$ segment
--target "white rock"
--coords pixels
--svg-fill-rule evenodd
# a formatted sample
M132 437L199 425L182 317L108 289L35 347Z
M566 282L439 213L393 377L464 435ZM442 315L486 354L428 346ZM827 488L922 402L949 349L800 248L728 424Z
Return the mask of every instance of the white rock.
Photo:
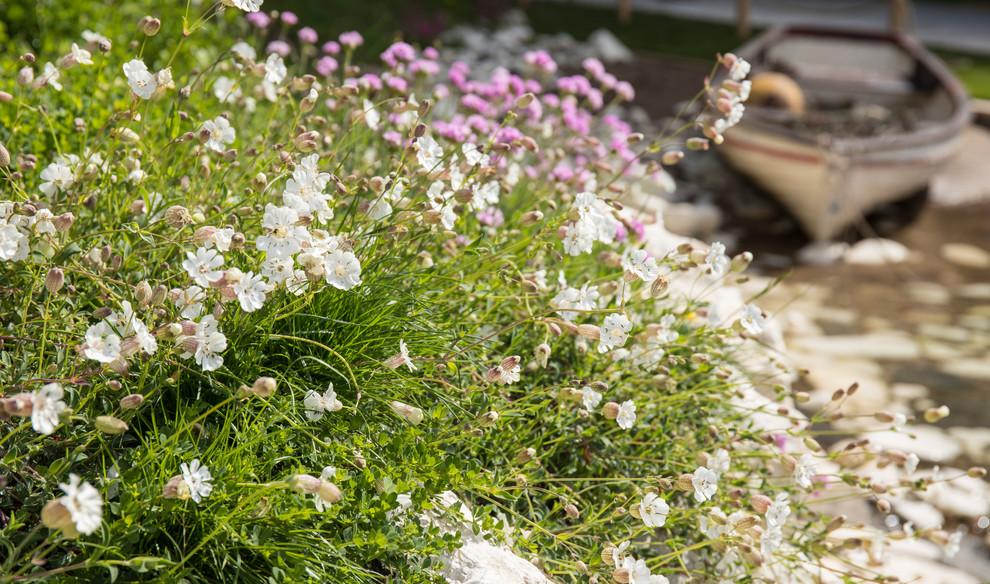
M986 358L980 359L975 358L971 359L958 359L944 362L939 365L939 369L944 372L960 377L981 380L990 380L990 357Z
M832 242L827 241L811 243L801 248L797 253L797 258L800 263L812 265L828 265L840 261L849 249L849 244L842 242Z
M891 390L895 397L901 400L910 400L927 397L929 393L929 388L923 384L911 383L895 383L891 385Z
M914 360L921 356L921 350L918 344L906 335L894 332L884 332L861 335L836 335L803 339L793 339L792 344L805 352L816 353L837 357L854 357L870 359L902 361Z
M442 520L437 520L438 515L427 512L424 516L429 520L437 522L443 532L460 531L462 546L454 552L441 555L439 559L446 565L438 571L452 584L551 584L550 580L531 563L515 554L507 547L497 545L484 539L484 534L474 534L471 525L471 513L463 503L460 512L464 520L458 524L451 524ZM459 501L458 497L449 491L441 495L439 503L449 508L455 506Z
M967 457L979 464L990 464L990 428L978 427L955 427L947 429L949 433L961 443L964 452Z
M962 285L959 289L959 295L963 297L971 299L984 300L990 299L990 283L984 283L973 283Z
M990 252L971 244L965 243L947 243L942 246L940 252L943 258L950 262L964 267L982 269L990 267Z
M944 431L934 426L922 425L906 426L903 431L899 432L888 431L872 433L864 437L869 438L871 443L886 450L897 450L907 453L914 453L921 459L935 463L943 463L951 461L960 455L963 449L959 441Z
M906 285L906 290L911 299L915 302L923 304L931 304L940 305L947 304L951 299L951 293L945 286L932 282L916 281L918 282L908 282Z
M612 33L606 29L602 28L593 32L587 40L594 54L601 60L606 63L619 62L627 62L633 60L633 53Z
M663 223L669 231L676 234L704 239L716 232L722 223L722 211L713 205L707 204L696 205L685 203L674 203L666 206L663 210Z
M918 333L923 336L958 343L966 343L970 339L972 332L962 327L938 325L931 323L921 323L918 328Z
M863 239L855 244L844 254L844 261L849 264L868 265L875 265L904 262L910 258L912 252L902 244L896 241L878 238Z
M889 497L894 512L901 517L903 521L911 521L915 530L922 530L932 528L940 528L944 523L945 519L944 515L930 504L925 502L910 499L903 497Z
M980 479L975 479L965 476L965 470L953 468L945 468L940 471L940 475L944 478L953 480L945 482L940 482L929 486L927 490L918 494L922 498L932 504L946 515L964 518L976 518L990 514L990 484Z

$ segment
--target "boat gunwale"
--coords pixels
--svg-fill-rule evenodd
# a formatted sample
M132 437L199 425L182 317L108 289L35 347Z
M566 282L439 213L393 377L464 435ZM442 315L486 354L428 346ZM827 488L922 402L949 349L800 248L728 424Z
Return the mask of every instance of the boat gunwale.
M773 45L790 36L845 38L884 41L896 46L931 72L937 81L947 92L954 105L953 114L937 126L908 131L889 136L835 138L827 144L836 153L861 153L873 151L893 151L918 147L948 141L962 133L972 118L965 89L943 62L912 38L903 34L883 32L859 31L802 26L780 26L769 30L738 49L735 54L753 64L763 64L762 54ZM781 136L811 146L819 147L823 145L817 137L781 126L778 122L760 115L763 108L749 107L738 124Z

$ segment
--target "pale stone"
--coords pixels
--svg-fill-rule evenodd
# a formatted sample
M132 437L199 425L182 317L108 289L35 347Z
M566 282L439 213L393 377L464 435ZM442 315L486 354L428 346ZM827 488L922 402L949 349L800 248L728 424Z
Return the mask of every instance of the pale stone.
M953 479L945 482L940 482L929 486L927 490L917 495L922 498L947 515L955 517L974 518L990 514L990 484L980 479L975 479L965 476L965 470L953 468L945 468L940 470L940 474L943 479Z
M971 283L960 286L958 293L961 297L978 300L990 300L990 283L981 283Z
M715 233L721 225L723 218L721 210L713 205L707 204L696 205L685 203L673 203L666 206L663 210L663 222L667 229L673 233L684 236L705 238Z
M945 305L951 300L951 293L945 286L931 282L917 281L919 282L908 282L906 285L906 290L910 298L915 302L926 304Z
M480 584L484 583L511 584L550 584L550 580L531 563L512 552L508 547L486 540L483 533L475 534L472 528L472 515L467 505L462 502L459 512L463 520L457 525L441 519L434 512L425 512L423 520L435 522L440 528L442 533L460 530L462 546L453 552L443 554L438 558L445 564L438 572L452 584ZM449 508L455 508L460 500L456 495L450 492L444 492L440 497L439 503Z
M960 350L958 346L944 343L927 339L922 339L921 344L925 358L935 361L945 361L955 359L960 356Z
M945 326L929 323L923 323L918 326L917 331L920 335L937 339L958 343L965 343L970 340L972 332L962 327L952 326Z
M901 400L909 400L928 397L929 388L923 384L911 383L895 383L891 385L891 390L895 397L899 398Z
M877 238L872 238L859 241L849 248L843 258L846 263L862 265L878 265L905 262L911 258L912 252L902 244L892 240Z
M960 377L979 380L990 380L990 357L982 359L957 359L941 363L939 367L943 372Z
M983 317L990 317L990 305L986 304L981 305L973 306L967 308L966 311L967 314L972 315Z
M940 252L941 256L948 261L957 265L970 268L981 269L990 268L990 252L971 244L965 243L947 243L942 246Z
M934 426L924 425L906 426L901 432L887 431L871 433L867 436L873 444L885 450L897 450L907 453L913 453L923 460L935 463L945 463L953 460L961 454L963 449L960 442L946 432Z
M842 242L817 242L811 243L801 248L797 253L797 258L800 263L812 265L828 265L840 261L849 249L849 245Z
M861 313L855 310L826 306L820 306L812 312L810 316L816 321L847 326L851 326L857 323L861 318Z
M925 502L909 499L905 497L889 497L894 512L902 518L902 520L912 522L914 529L919 531L931 528L940 528L944 523L945 519L944 515L930 504Z
M947 429L949 433L961 443L965 455L975 463L985 465L990 464L990 428L980 427L955 427Z
M840 335L803 339L794 339L793 345L806 352L811 352L840 357L855 357L884 360L907 361L916 359L921 356L921 350L917 343L905 335L893 332L880 332L862 335Z
M612 33L608 29L600 28L592 33L587 40L593 53L605 63L632 61L633 57L632 51L628 48Z

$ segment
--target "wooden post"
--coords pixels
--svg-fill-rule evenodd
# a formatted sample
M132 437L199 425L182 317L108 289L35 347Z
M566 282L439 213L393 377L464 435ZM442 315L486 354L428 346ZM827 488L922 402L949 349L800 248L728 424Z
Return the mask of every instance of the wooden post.
M750 9L750 0L737 0L737 34L740 38L744 39L749 37L751 33L751 28L749 15Z
M626 24L630 22L631 18L632 6L631 7L632 0L619 0L618 9L618 19L620 23Z
M891 31L899 33L907 31L909 8L909 0L889 0L889 22Z

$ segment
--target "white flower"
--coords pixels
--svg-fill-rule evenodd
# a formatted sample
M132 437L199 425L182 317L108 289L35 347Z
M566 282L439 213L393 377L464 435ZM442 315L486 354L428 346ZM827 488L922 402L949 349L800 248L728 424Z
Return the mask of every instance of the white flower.
M918 456L914 453L910 453L907 458L904 464L904 469L907 474L913 474L917 468L920 461Z
M212 479L209 469L205 466L202 466L198 457L188 464L184 463L180 464L183 480L188 488L190 496L198 505L204 497L208 497L212 491L213 487L210 483Z
M705 260L711 271L714 276L720 277L727 273L730 264L730 260L725 254L725 246L720 242L713 242Z
M144 99L150 99L157 88L157 80L155 76L149 72L145 63L139 59L133 59L123 65L123 70L126 76L131 89L135 94Z
M234 80L225 76L221 76L214 82L213 89L214 96L222 103L235 100L237 98L242 94L237 87L237 82Z
M398 507L391 510L386 513L386 517L390 520L394 519L399 515L404 513L412 507L412 499L410 495L405 493L397 495L396 500ZM401 518L398 523L401 523Z
M43 84L51 87L60 92L64 88L59 82L61 72L59 68L50 62L46 62L44 66L44 71L40 79L35 83L43 82Z
M599 353L605 353L612 347L620 347L624 345L632 328L632 323L626 315L622 314L609 314L605 319L603 324L600 329L600 340L598 348Z
M338 399L331 382L323 395L313 390L308 390L304 398L305 414L310 421L317 421L321 419L326 412L333 412L342 409L343 405Z
M777 527L782 527L786 522L791 512L788 502L788 495L785 493L780 493L775 497L775 501L770 506L766 513L766 519L768 528Z
M716 451L710 463L714 471L719 475L726 473L730 467L730 459L728 451L723 448L716 449Z
M489 157L482 152L477 145L469 143L462 144L462 152L466 161L472 166L479 163L483 166L487 166L489 163Z
M692 481L695 490L694 497L699 502L708 501L716 492L718 488L717 486L718 476L716 472L703 466L697 469L693 474Z
M257 58L257 53L254 47L244 41L240 41L231 46L231 51L251 61L255 61Z
M741 311L740 323L745 330L754 335L758 335L764 330L765 324L765 320L760 309L754 305L750 304L746 304Z
M223 364L223 358L218 354L227 349L227 340L224 334L218 330L217 322L214 316L206 315L198 322L196 331L192 337L192 347L187 347L188 337L180 337L179 342L185 350L179 357L186 358L194 357L196 362L206 371L212 371L220 368Z
M207 130L210 134L205 146L219 153L225 152L226 146L234 142L236 138L236 133L235 129L231 127L229 121L221 115L212 120L203 121L200 130Z
M627 276L627 281L633 281L641 279L647 282L651 282L659 276L659 268L654 257L648 257L649 255L645 249L636 249L629 252L627 256L623 258L622 264Z
M383 364L390 369L395 369L404 364L408 367L410 371L416 371L417 368L410 358L408 348L404 340L399 341L400 352L386 360Z
M495 368L497 375L495 382L499 385L505 385L514 383L520 381L521 371L521 363L517 361L511 368L504 368L501 364Z
M187 259L182 262L182 266L197 285L204 287L209 287L211 283L218 282L223 276L223 270L219 269L224 264L224 257L215 250L201 247L194 252L187 252Z
M27 241L25 235L19 231L15 225L6 222L5 219L0 222L0 260L7 261L17 259L20 254L18 254L19 249L26 246L21 246L22 240Z
M894 413L893 418L892 425L894 429L901 430L907 422L907 418L905 414L901 413Z
M268 56L265 65L265 71L264 82L274 85L280 84L285 78L287 74L287 69L282 58L277 53L273 53Z
M798 486L806 489L811 487L811 477L817 474L817 468L815 464L814 457L809 453L804 453L797 462L794 472L794 478Z
M489 208L498 204L500 197L500 188L497 182L492 181L480 186L475 189L474 195L470 203L473 210L479 212L485 211Z
M583 253L590 253L597 234L597 230L591 221L580 220L575 223L567 227L567 231L563 241L564 248L566 253L571 256L577 256Z
M430 170L434 168L439 161L443 158L444 154L442 147L430 136L423 136L416 141L419 146L417 153L417 157L420 164L424 169Z
M641 559L637 560L631 556L623 558L623 566L629 573L628 584L651 584L652 575L644 560Z
M65 494L64 498L60 496L59 500L69 513L76 529L81 533L88 535L99 529L102 521L102 498L97 490L87 482L81 482L79 477L73 473L69 474L69 483L59 483L59 487Z
M945 554L947 558L953 558L959 551L963 536L966 531L966 527L961 527L954 532L949 538L945 546Z
M106 320L123 340L121 346L123 356L128 357L140 350L150 354L156 353L157 347L157 341L148 328L137 316L133 311L129 301L123 301L121 313L111 313Z
M180 316L186 319L193 320L199 318L203 311L202 301L206 299L206 295L203 292L203 288L196 286L190 286L182 290L174 300L176 307L180 309Z
M62 400L64 393L62 387L56 383L49 383L31 394L32 410L31 414L32 426L35 431L45 435L51 435L59 424L59 415L67 409L67 405Z
M664 525L668 514L670 510L668 504L656 494L651 492L645 494L643 500L640 505L640 511L641 517L646 526L651 527L660 527Z
M371 130L377 129L381 119L380 114L374 109L374 105L370 100L366 99L363 102L364 120Z
M71 54L75 63L82 65L90 65L94 64L91 57L91 53L84 49L79 48L77 44L73 43L71 46Z
M390 215L393 210L391 206L384 196L380 196L373 201L369 206L367 210L368 218L372 221L378 221Z
M325 277L327 282L334 287L343 290L349 290L361 284L361 266L355 254L335 249L325 256L324 261Z
M699 531L705 535L709 539L717 539L729 529L729 522L724 512L719 507L713 507L708 509L708 513L699 517L698 524Z
M631 400L627 400L620 405L620 409L616 421L619 427L627 430L632 427L636 419L636 404Z
M39 185L39 189L50 198L58 191L64 192L70 188L74 181L74 176L72 171L69 166L59 160L50 164L40 172L40 177L43 182Z
M277 259L284 259L289 258L300 251L304 242L310 242L309 232L303 227L294 224L299 220L297 212L289 207L278 207L269 202L266 206L262 222L266 235L259 236L256 241L256 245L259 250L267 252L267 257Z
M265 300L265 296L271 287L266 283L261 275L257 275L249 271L238 282L233 285L233 290L237 297L241 307L246 312L252 312L258 310L262 307Z
M738 58L730 69L729 74L732 79L736 81L742 81L750 73L751 65L747 61L741 58Z
M783 540L783 536L782 529L778 526L768 526L768 527L763 533L760 538L761 548L761 552L765 559L770 559L780 546Z
M246 12L258 12L264 0L221 0L225 6L238 8Z
M35 233L52 235L57 232L56 228L53 222L54 216L49 209L38 209L34 217L34 223L33 228Z
M97 323L89 327L86 332L84 337L83 354L88 358L104 363L109 363L115 360L120 356L121 338L116 334L108 323L104 320Z
M582 390L582 401L586 410L590 412L594 410L602 400L602 395L589 386L585 386Z

